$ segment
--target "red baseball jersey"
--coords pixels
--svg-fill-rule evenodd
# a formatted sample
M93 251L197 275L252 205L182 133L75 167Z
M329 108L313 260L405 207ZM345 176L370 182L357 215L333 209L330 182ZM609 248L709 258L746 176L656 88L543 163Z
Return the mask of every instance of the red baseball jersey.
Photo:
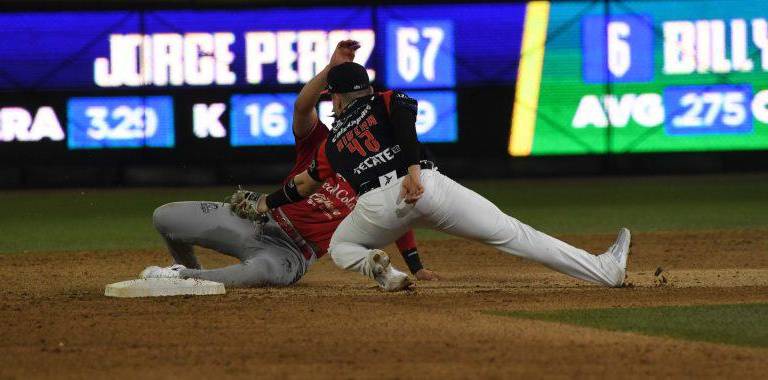
M312 257L307 248L311 249L318 258L326 254L332 236L339 223L351 212L356 203L356 194L347 182L338 176L330 176L316 193L299 202L282 206L273 211L273 217L295 241L299 238L306 242L309 247L300 247L308 260ZM285 180L285 182L307 169L314 158L316 150L328 136L328 128L318 120L308 135L296 141L296 162L293 168ZM299 236L291 233L293 229Z

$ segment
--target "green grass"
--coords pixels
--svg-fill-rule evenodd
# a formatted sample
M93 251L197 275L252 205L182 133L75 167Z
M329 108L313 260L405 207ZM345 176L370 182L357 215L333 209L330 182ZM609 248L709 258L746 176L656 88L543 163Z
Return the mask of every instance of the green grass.
M640 308L563 310L542 312L491 312L496 315L565 323L615 331L626 331L655 336L661 336L699 341L756 347L768 347L768 304L736 304L732 305L678 306Z
M71 250L103 250L153 248L162 247L162 242L152 226L152 213L155 208L165 203L181 200L223 200L232 188L206 188L202 189L155 189L95 190L17 191L0 193L0 202L7 205L6 212L0 216L0 232L4 238L0 242L0 252L50 251Z
M548 233L614 233L619 226L628 226L635 231L768 228L768 175L742 175L738 176L673 177L605 179L461 181L467 186L486 196L506 212L527 223ZM0 253L35 251L136 249L162 247L162 242L154 232L151 223L152 211L160 204L178 200L221 200L233 190L228 187L191 189L55 190L13 191L0 192L0 202L5 206L0 216ZM432 239L446 236L435 232L418 230L419 239Z

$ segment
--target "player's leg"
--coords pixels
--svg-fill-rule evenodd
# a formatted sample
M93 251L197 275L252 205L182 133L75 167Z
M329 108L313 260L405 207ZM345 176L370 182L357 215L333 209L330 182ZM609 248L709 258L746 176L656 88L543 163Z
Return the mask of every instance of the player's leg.
M231 212L227 204L216 202L188 201L168 203L156 209L153 215L153 222L156 229L165 240L168 248L176 263L181 264L189 268L200 268L193 250L194 245L211 249L244 260L249 256L246 242L254 238L256 227L255 223L238 217Z
M389 260L385 253L377 249L385 246L404 234L409 228L409 219L385 218L384 214L390 214L386 210L392 211L393 207L385 207L384 202L385 196L378 190L374 190L358 199L355 209L340 224L334 233L330 243L329 253L336 265L344 269L357 272L374 279L386 290L398 290L407 285L407 275L395 269L389 264Z
M383 239L382 237L391 235L391 230L373 224L362 218L352 218L353 212L339 225L332 238L330 245L329 253L336 264L340 267L347 270L359 272L366 276L373 277L372 270L375 264L372 260L374 254L380 251L378 249L392 242L397 237L403 234L397 235L389 239Z
M158 275L179 275L185 278L195 278L220 282L230 286L288 285L298 280L305 272L307 265L300 252L275 222L271 220L263 226L232 214L227 204L208 202L177 202L164 205L155 211L154 222L156 227L168 244L169 249L176 263L184 265L176 274L162 268ZM195 245L215 250L239 259L241 263L223 268L208 270L201 270L193 253L193 249Z
M221 268L208 270L188 269L180 270L180 278L191 278L219 282L232 287L283 286L293 284L301 278L304 272L303 265L297 255L278 246L270 246L260 250L257 254L241 263Z
M596 256L566 243L537 230L504 213L492 203L480 195L436 171L424 170L422 176L424 195L415 205L413 211L420 216L419 220L428 222L435 228L453 235L483 242L494 246L502 251L538 262L558 271L574 277L610 286L619 286L623 282L624 268L616 262L611 255Z

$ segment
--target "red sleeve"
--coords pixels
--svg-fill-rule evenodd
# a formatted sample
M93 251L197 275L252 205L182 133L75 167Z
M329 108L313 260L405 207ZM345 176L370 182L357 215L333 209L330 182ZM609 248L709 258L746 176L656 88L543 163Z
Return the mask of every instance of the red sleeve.
M394 92L390 90L380 93L381 97L382 96L387 113L387 114L391 114L391 108L390 103L391 105L391 98L393 93Z
M308 135L296 139L296 159L294 167L290 172L287 178L291 178L307 169L313 159L317 149L328 135L328 128L318 119Z
M416 242L413 230L409 230L395 242L400 252L403 253L416 249Z
M334 173L326 155L326 149L327 139L325 139L319 146L316 151L315 157L309 166L308 172L311 177L317 181L322 181L332 176Z

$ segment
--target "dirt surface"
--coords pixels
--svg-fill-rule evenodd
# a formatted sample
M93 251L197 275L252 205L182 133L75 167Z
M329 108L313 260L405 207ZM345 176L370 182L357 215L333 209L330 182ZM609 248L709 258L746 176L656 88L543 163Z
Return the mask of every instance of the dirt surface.
M635 234L629 276L634 288L607 289L573 280L540 266L499 253L488 247L457 240L431 241L420 245L424 262L444 276L440 282L418 283L415 293L383 294L358 274L341 272L326 257L316 264L299 284L285 288L230 290L226 296L119 299L103 297L104 284L133 278L147 265L168 263L164 252L79 252L0 255L0 378L54 377L59 378L109 377L178 378L222 377L341 378L508 378L512 376L561 377L763 377L768 374L768 350L654 337L489 315L486 311L768 302L768 230L718 232ZM599 253L608 246L614 236L561 236L563 240ZM202 251L200 260L209 268L231 263L229 257ZM660 287L654 273L658 267L663 267L668 283Z

